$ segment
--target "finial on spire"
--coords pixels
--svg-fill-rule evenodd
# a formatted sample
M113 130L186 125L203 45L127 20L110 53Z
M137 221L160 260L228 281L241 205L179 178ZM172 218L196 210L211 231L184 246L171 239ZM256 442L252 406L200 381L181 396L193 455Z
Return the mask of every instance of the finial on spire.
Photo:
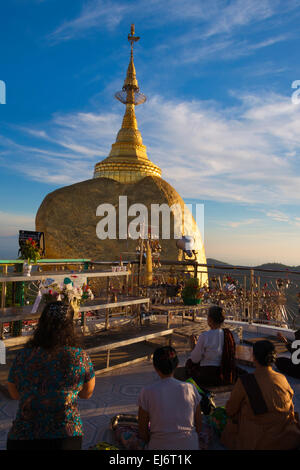
M128 40L131 44L131 55L133 55L133 44L139 40L140 38L141 37L135 36L135 25L133 24L131 24L131 31L129 35L128 36Z
M128 36L128 40L131 44L131 54L130 61L128 67L126 77L123 86L122 91L116 92L115 96L118 100L125 104L131 104L138 105L144 103L146 100L146 96L139 92L139 88L133 59L133 44L138 41L141 37L135 36L135 26L136 25L132 24L130 33Z

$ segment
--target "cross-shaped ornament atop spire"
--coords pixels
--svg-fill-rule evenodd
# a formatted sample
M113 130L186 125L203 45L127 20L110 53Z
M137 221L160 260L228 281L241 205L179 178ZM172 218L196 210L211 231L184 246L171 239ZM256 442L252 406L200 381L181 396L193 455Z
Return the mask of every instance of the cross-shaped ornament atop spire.
M131 30L129 35L128 36L128 40L131 44L131 55L133 55L133 44L139 40L140 38L141 37L135 36L135 26L133 23L131 26Z

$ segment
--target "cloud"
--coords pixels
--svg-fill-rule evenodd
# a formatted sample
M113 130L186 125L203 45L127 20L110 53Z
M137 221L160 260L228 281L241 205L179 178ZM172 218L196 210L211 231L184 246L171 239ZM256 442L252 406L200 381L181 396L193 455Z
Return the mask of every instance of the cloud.
M285 73L289 72L290 68L285 66L281 66L278 64L271 61L264 61L264 63L258 64L254 68L252 64L245 66L240 69L247 77L263 77L268 75L272 75L272 76L281 74L285 72Z
M266 215L276 221L281 222L289 222L290 220L290 216L280 211L274 210L272 211L266 211Z
M48 36L49 42L56 43L76 39L94 31L102 32L112 30L119 26L121 22L141 24L144 29L156 28L166 23L183 24L189 24L184 34L175 35L179 43L190 43L196 39L208 40L221 35L228 37L240 32L242 28L251 26L258 28L266 21L274 17L278 17L282 19L284 15L296 9L299 5L298 0L292 1L287 3L279 0L233 0L229 2L222 0L211 0L208 9L206 0L166 0L162 2L158 0L137 0L133 2L127 2L107 0L90 0L83 5L77 16L62 23ZM164 39L166 45L168 40Z
M80 37L88 31L95 29L110 29L116 27L120 22L123 17L124 13L128 10L127 6L120 3L113 3L109 1L99 0L94 0L84 4L80 13L76 18L62 23L59 27L48 36L49 40L54 43L68 40Z
M275 14L280 3L278 0L237 0L229 3L222 10L222 14L219 14L214 22L210 26L206 34L208 36L223 33L230 33L235 29L256 22L268 19Z
M138 123L151 160L162 168L164 176L184 197L233 202L276 205L300 202L300 164L297 156L300 150L300 139L299 132L300 120L299 107L293 104L290 98L275 94L255 95L236 96L239 102L234 108L221 108L213 101L171 101L157 95L137 109ZM34 128L21 128L22 133L30 135L30 145L23 145L8 139L0 138L0 165L10 167L32 179L59 185L69 184L92 177L94 164L107 156L121 126L123 109L115 107L118 112L54 114L52 120Z
M234 221L230 222L230 221L227 222L222 224L222 225L227 226L231 228L237 228L241 226L256 224L261 221L259 220L261 219L253 218L255 219L250 219L239 221Z
M285 227L290 226L291 229L300 227L300 217L296 217L296 216L284 213L282 211L276 210L272 210L268 211L264 211L266 215L276 222L278 222L282 225L284 223Z
M274 36L259 42L241 41L233 37L225 38L222 37L218 40L214 39L197 42L193 47L189 46L180 50L178 54L172 59L171 63L175 64L190 63L196 63L200 61L217 60L222 60L226 61L231 60L236 60L241 57L248 56L254 54L257 50L268 47L280 42L289 40L293 37L289 34Z
M198 19L207 20L212 16L213 12L217 13L217 0L212 0L209 10L206 8L204 3L197 0L166 0L162 2L158 0L138 0L134 2L128 2L105 0L89 0L83 7L78 15L74 18L64 22L48 35L48 39L53 43L75 39L96 30L101 31L115 29L121 22L126 20L129 25L134 17L135 21L139 21L147 28L151 22L152 26L172 21L189 21Z
M276 95L252 96L240 96L240 105L234 109L219 109L213 103L199 102L164 102L158 97L150 102L151 110L146 113L155 117L155 121L150 123L143 116L142 125L149 124L145 138L151 145L149 149L156 162L162 165L171 181L187 197L199 197L223 201L281 204L285 202L298 201L300 196L299 185L300 181L297 160L286 157L285 152L293 150L299 152L300 142L298 132L300 117L289 98ZM257 117L263 114L265 118L263 122ZM282 127L286 127L286 133L280 131Z
M19 230L34 230L35 224L35 215L30 214L28 215L13 213L11 213L0 211L0 237L9 237L14 236L18 234Z
M0 166L9 168L13 166L16 170L32 180L40 181L58 185L71 184L80 180L92 178L94 164L106 157L120 124L120 116L109 112L101 114L79 112L71 114L55 114L50 122L43 123L46 129L31 128L24 126L19 127L19 132L30 136L30 144L21 144L0 135ZM14 164L9 158L14 155ZM34 140L35 145L30 145Z
M100 35L100 40L107 41L107 36L121 24L128 30L130 23L135 22L137 26L137 34L153 30L153 35L151 56L159 58L162 64L174 67L212 61L235 61L240 58L256 54L261 49L274 46L278 43L292 39L298 32L293 32L293 28L289 29L288 24L300 3L298 0L291 1L287 4L281 0L233 0L229 2L222 0L211 0L208 9L205 0L166 0L162 2L158 0L138 0L134 2L127 2L107 0L90 0L84 4L80 12L72 19L65 21L48 35L48 40L52 44L78 39L96 32ZM166 26L171 27L176 26L176 34L156 35L157 31ZM286 23L285 34L280 32L279 21Z

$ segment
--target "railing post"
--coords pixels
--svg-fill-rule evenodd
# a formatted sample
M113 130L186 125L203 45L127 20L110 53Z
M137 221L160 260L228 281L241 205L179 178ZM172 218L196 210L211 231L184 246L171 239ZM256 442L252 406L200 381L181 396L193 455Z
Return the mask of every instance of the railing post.
M197 278L198 270L198 266L197 261L194 265L194 278Z
M1 300L1 308L5 308L6 304L6 300L7 286L5 282L2 283ZM1 323L0 330L0 335L1 339L4 339L4 325L5 324ZM7 267L7 265L3 265L3 275L6 275L8 270Z
M88 271L89 269L89 262L84 262L84 269L83 267L84 271Z
M244 275L244 279L243 296L243 316L245 320L246 318L246 308L247 292L247 279L246 275Z
M25 283L21 281L16 283L15 298L15 303L21 307L23 307L25 303L24 296L24 289ZM22 322L21 320L19 321L14 321L11 326L12 328L12 336L15 337L21 336L22 332ZM16 267L16 272L22 272L23 270L23 264L17 264Z
M257 286L257 312L256 319L260 319L260 276L258 277Z
M250 291L250 319L249 323L251 323L253 322L254 306L254 271L255 270L251 269L250 274L251 275L250 286L251 290Z

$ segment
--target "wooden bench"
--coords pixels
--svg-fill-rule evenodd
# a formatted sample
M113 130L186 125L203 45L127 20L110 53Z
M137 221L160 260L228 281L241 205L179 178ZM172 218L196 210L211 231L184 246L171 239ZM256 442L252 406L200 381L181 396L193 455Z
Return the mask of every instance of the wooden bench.
M151 308L154 314L161 314L166 315L167 324L167 328L170 328L170 323L173 317L178 316L182 316L182 324L184 323L184 319L191 316L192 321L195 321L197 317L197 313L198 313L202 310L207 310L207 306L201 304L192 306L188 306L183 304L157 305L153 304Z
M86 328L86 318L85 313L91 311L105 310L105 329L109 329L110 310L117 308L132 306L137 306L138 310L141 305L145 304L149 306L150 298L144 298L128 297L123 297L120 301L114 302L106 302L101 299L96 299L92 301L88 301L81 306L80 306L79 310L83 315L83 331L85 334ZM33 305L29 305L22 307L16 307L0 308L0 323L7 323L15 321L38 320L41 314L40 309L37 313L32 313ZM140 310L136 317L136 322L141 324Z
M166 336L170 336L169 341L169 345L171 341L171 336L175 330L172 329L168 329L133 337L122 341L117 341L86 349L86 352L90 355L101 352L106 352L106 367L95 371L95 375L99 375L106 372L119 368L134 364L151 358L152 354L138 358L118 364L110 366L110 355L111 351L122 347L127 346L141 342L148 341L157 338L165 337Z
M95 375L97 376L110 371L138 363L146 360L150 360L152 356L152 352L147 355L116 364L112 366L110 365L111 351L124 347L136 344L142 342L146 342L158 338L167 338L167 344L170 344L170 340L171 336L174 331L173 329L159 329L159 331L154 331L150 332L149 328L145 327L144 334L136 334L136 328L134 328L134 332L127 333L131 336L123 340L117 341L109 342L109 337L113 337L113 330L109 330L106 338L101 339L101 335L97 336L103 341L101 345L93 347L85 347L85 351L91 356L96 353L100 353L102 352L106 353L106 367L99 369L95 369ZM0 384L0 394L2 393L6 398L10 398L7 388L7 380L3 380ZM90 341L88 337L86 341Z
M110 310L112 309L125 307L130 306L137 306L139 310L136 317L136 321L139 325L142 322L140 312L140 308L142 304L147 304L149 310L150 298L143 298L127 297L115 302L100 302L96 299L93 301L87 302L82 306L80 308L80 312L83 313L84 319L83 324L83 328L84 334L86 329L86 321L85 312L94 311L103 309L106 311L105 318L105 329L108 329L109 327Z
M197 319L197 321L192 324L190 324L186 326L179 327L174 329L174 333L185 337L188 338L192 335L194 335L198 336L202 333L209 330L209 328L206 320ZM243 339L243 328L239 326L235 326L230 324L226 324L226 322L225 321L224 327L229 329L238 336L240 341L244 340Z

